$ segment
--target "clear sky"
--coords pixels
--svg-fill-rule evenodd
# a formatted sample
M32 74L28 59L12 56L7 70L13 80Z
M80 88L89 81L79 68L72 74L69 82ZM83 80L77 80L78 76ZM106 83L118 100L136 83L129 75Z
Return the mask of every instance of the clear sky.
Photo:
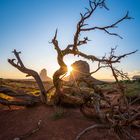
M7 62L7 58L13 58L12 50L15 49L22 52L21 56L23 61L26 66L35 70L39 72L42 68L46 68L50 77L53 73L56 69L57 71L58 65L56 59L56 53L53 47L49 42L52 38L54 34L56 28L58 28L58 39L62 49L64 47L69 43L73 42L73 36L75 31L76 25L80 17L79 13L85 11L84 7L88 7L88 0L0 0L0 77L5 78L24 78L26 76L13 67ZM97 10L93 16L88 20L89 25L106 25L116 20L125 15L128 10L130 14L134 19L125 21L119 25L118 29L115 29L115 32L121 35L125 39L120 39L116 37L107 35L104 32L98 31L88 33L89 39L92 40L86 47L82 46L81 50L89 54L93 54L97 56L101 56L110 51L110 48L113 47L118 46L118 50L117 53L120 54L135 50L137 49L140 50L140 13L140 0L106 0L106 2L110 11L102 9ZM120 68L127 72L131 74L136 74L140 73L140 51L137 52L137 53L124 59L121 64ZM110 78L111 74L106 71L102 71L95 75L95 77L102 79ZM65 58L66 63L71 63L76 60L81 58L74 58L72 55ZM90 62L91 70L92 70L96 67Z

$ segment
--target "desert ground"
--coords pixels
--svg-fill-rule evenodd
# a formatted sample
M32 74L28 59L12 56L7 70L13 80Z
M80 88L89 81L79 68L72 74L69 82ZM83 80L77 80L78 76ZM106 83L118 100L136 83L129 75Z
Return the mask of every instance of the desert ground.
M96 123L93 119L87 118L82 115L78 107L60 107L44 105L41 104L33 107L26 107L8 106L0 105L0 139L3 140L17 140L21 139L34 140L41 140L45 139L50 140L74 140L76 137L83 129ZM22 80L15 80L1 79L1 86L5 86L11 88L11 89L19 92L22 91L38 96L39 89L38 89L37 85L34 81ZM111 130L99 129L94 129L87 133L81 137L81 140L113 140L117 139L117 138ZM127 88L127 95L128 97L133 98L140 95L139 90L140 92L140 83L138 82L129 83L131 82L126 82ZM140 138L139 130L135 128L131 130L132 134L139 140ZM105 90L109 90L113 85L113 83L108 84L100 85L101 88ZM50 82L44 82L45 88L48 89L53 84ZM137 102L136 106L140 106L140 102ZM7 95L6 99L11 99ZM1 93L0 94L1 96L5 96Z

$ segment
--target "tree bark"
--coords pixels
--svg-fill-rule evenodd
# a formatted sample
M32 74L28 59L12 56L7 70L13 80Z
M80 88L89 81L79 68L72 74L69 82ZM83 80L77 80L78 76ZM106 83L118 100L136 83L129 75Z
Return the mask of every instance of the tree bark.
M13 97L12 101L10 101L1 97L0 98L0 102L1 104L9 106L9 105L24 106L33 106L40 103L41 101L39 97L28 94L22 93L18 93L6 87L2 86L0 88L0 93L4 93L3 94L8 96Z

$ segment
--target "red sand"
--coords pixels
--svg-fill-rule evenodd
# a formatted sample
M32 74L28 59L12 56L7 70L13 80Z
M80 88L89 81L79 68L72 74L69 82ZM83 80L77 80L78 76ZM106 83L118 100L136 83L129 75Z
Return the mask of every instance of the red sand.
M55 112L53 107L39 106L38 107L28 108L27 109L13 110L12 111L6 110L0 111L0 140L12 140L16 137L23 135L32 130L36 127L38 120L42 120L41 126L39 131L38 131L32 135L26 138L26 140L74 140L77 134L83 130L85 128L95 123L91 120L89 120L84 117L83 116L78 109L65 109L67 113L65 114L67 115L62 118L57 120L52 120L52 116ZM108 131L107 130L95 129L85 134L80 140L116 140L115 136ZM134 134L137 138L137 140L139 139L140 140L140 135L137 130Z

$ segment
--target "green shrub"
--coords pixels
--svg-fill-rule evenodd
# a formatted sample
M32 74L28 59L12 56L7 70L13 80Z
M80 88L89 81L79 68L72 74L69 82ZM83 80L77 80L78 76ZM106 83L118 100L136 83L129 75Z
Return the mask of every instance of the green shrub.
M56 110L52 115L52 117L51 115L52 120L56 120L61 119L65 117L65 112L63 108L61 107L57 107Z

